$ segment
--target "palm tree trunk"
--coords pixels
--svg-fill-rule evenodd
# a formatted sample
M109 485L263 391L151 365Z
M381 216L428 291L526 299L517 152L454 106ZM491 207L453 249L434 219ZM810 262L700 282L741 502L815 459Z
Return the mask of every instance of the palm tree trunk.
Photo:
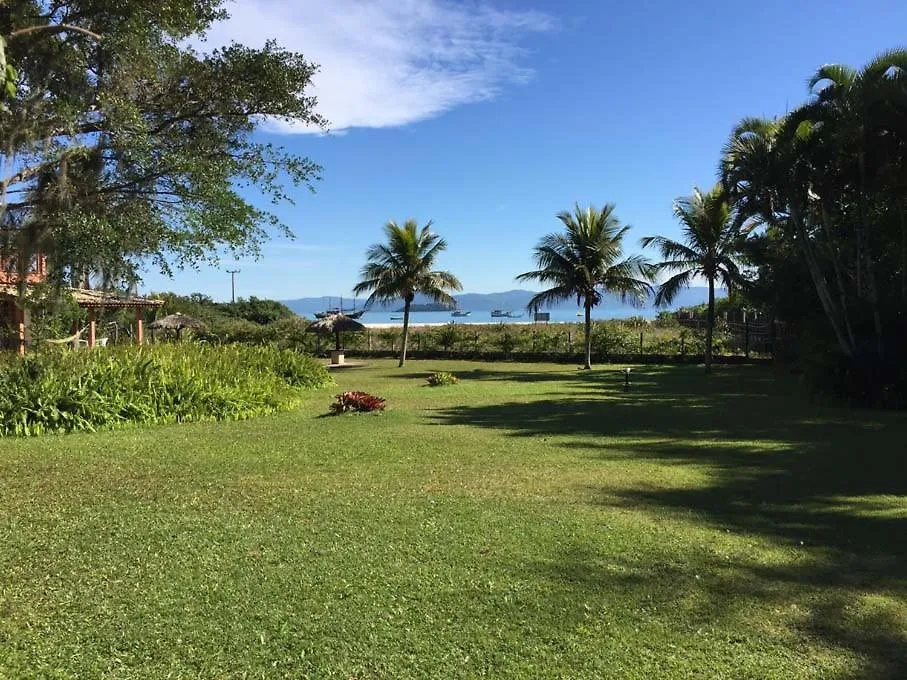
M823 199L822 208L823 230L828 244L829 256L832 263L835 276L835 281L840 302L840 308L844 326L851 347L855 347L856 343L849 317L847 298L847 291L844 282L836 246L831 234L832 221L831 216L831 212Z
M408 343L409 321L411 299L405 299L404 309L402 343L400 357L398 367L403 367L405 363Z
M870 231L867 227L866 188L865 154L862 150L858 156L860 176L860 189L858 197L858 203L860 215L860 227L857 231L858 237L862 231L863 250L866 258L866 267L867 289L872 315L876 337L878 357L882 357L884 348L883 332L878 302L878 295L875 276L872 250L869 241Z
M899 199L897 202L900 224L901 252L901 279L900 284L902 305L907 299L907 222L905 222L905 218L903 204Z
M585 326L584 330L585 334L585 362L584 369L588 370L591 369L591 306L587 297L585 304Z
M841 317L846 311L838 310L830 294L826 280L813 250L812 245L803 223L799 208L795 202L789 198L788 202L791 220L797 232L798 240L817 294L826 316L831 325L843 353L849 357L853 357L854 347L849 341L841 325Z
M708 279L709 288L707 320L705 362L705 369L706 373L711 372L712 364L713 342L713 337L715 318L715 302L714 277L710 276Z

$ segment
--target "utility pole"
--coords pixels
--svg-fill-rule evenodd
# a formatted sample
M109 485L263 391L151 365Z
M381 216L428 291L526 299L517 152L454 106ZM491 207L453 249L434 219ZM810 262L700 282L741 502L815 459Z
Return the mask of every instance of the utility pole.
M225 271L231 275L231 302L235 304L235 275L242 271L237 269L235 270L227 270Z

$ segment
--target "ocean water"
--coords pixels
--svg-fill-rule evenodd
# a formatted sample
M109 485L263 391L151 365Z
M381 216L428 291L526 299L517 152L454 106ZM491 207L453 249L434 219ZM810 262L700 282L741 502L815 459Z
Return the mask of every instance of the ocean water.
M453 317L450 312L415 312L410 315L410 325L436 325L448 323L463 324L489 324L493 323L524 324L533 322L533 316L525 311L513 310L513 314L523 314L517 318L491 317L490 311L473 311L467 317ZM621 319L635 316L654 318L659 310L652 307L635 308L623 306L614 308L604 307L593 309L592 318L596 320ZM358 320L367 326L374 325L402 325L402 312L388 312L368 311ZM559 309L549 311L551 323L576 323L583 321L582 310Z

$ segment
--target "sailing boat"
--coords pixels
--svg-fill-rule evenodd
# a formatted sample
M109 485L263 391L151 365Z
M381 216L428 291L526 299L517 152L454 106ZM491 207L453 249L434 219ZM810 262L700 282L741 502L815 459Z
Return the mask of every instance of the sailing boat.
M340 303L338 307L329 308L324 311L315 313L316 318L320 319L339 314L342 314L352 319L359 319L366 311L365 307L357 311L355 306L356 298L354 298L353 309L343 309L343 297L339 298ZM329 304L331 298L328 298Z

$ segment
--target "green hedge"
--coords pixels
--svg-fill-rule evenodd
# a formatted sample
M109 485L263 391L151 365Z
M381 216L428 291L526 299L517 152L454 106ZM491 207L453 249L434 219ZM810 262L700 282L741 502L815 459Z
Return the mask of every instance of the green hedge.
M305 391L332 383L326 368L310 357L277 348L236 345L219 347L184 343L176 345L106 348L74 352L66 349L22 357L8 357L0 365L0 436L31 436L40 434L91 431L125 425L222 420L236 420L291 409L300 403Z

